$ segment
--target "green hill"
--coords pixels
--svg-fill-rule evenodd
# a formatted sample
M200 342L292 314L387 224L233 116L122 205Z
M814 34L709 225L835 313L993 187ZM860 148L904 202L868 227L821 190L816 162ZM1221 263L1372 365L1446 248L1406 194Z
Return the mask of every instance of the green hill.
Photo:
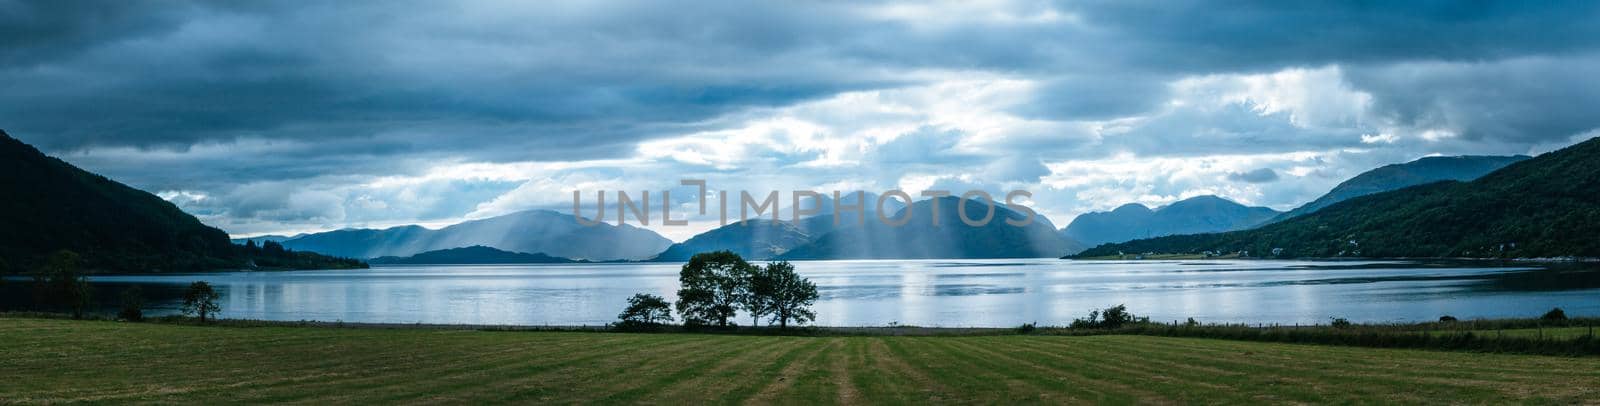
M1469 182L1445 181L1352 198L1305 215L1255 229L1225 233L1172 236L1096 246L1075 256L1081 258L1141 253L1185 254L1209 251L1225 253L1248 251L1249 256L1310 257L1433 257L1521 258L1574 256L1600 257L1600 192L1600 137L1510 165Z
M1315 200L1281 215L1271 221L1275 222L1313 212L1351 198L1446 180L1470 181L1513 163L1528 159L1527 155L1511 156L1465 156L1427 157L1406 163L1388 165L1362 173L1336 186L1326 194Z
M88 269L105 272L154 272L195 271L252 267L256 255L230 242L227 234L205 224L159 197L76 167L61 160L48 156L0 130L0 197L0 251L0 261L25 269L50 253L60 250L71 250L81 255ZM321 267L328 258L306 253L297 253L292 258L261 258L263 263ZM334 261L326 264L338 267L365 266L357 262L349 263Z

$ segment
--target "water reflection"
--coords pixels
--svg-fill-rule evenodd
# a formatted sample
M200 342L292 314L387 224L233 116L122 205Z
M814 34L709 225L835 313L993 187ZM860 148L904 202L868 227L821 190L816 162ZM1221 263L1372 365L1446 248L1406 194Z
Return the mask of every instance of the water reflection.
M1460 318L1533 316L1558 305L1573 315L1600 315L1600 271L1591 265L1531 266L1527 264L1369 261L1329 262L1287 261L1072 261L1041 259L1037 260L796 261L797 270L817 283L821 299L816 305L820 325L844 326L899 324L933 326L1013 326L1026 322L1062 325L1094 308L1120 304L1157 320L1180 320L1190 317L1209 322L1315 323L1337 316L1359 321L1429 321L1447 313ZM223 296L223 317L238 318L367 322L562 325L597 325L612 321L628 296L643 292L675 299L678 264L583 264L575 265L384 267L360 271L250 272L206 274L104 276L93 278L97 304L114 313L118 292L139 284L150 298L150 315L175 313L184 287L193 280L211 281ZM28 307L27 279L13 278L0 301L8 310Z

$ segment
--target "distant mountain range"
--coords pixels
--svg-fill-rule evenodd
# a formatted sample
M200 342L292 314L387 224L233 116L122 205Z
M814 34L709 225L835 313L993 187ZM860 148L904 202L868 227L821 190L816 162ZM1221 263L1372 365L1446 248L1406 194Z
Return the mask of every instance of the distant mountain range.
M959 218L958 206L965 205L969 217L981 218L989 207L983 202L952 197L944 197L918 201L896 213L891 219L899 219L909 211L911 218L902 226L892 226L873 219L864 224L838 228L805 244L778 255L777 259L902 259L925 258L1010 258L1053 257L1083 249L1077 242L1063 238L1043 216L1036 216L1031 224L1019 227L1007 224L1006 220L1022 221L1027 216L1008 209L1002 204L996 204L994 217L984 226L976 227L965 224ZM940 206L936 212L933 205Z
M1351 198L1413 186L1447 180L1470 181L1511 164L1531 158L1523 155L1511 156L1473 156L1427 157L1406 163L1388 165L1365 172L1341 183L1326 194L1313 201L1282 214L1272 221L1279 221L1313 212Z
M524 264L547 263L572 263L578 261L541 254L532 254L506 251L484 246L472 246L424 252L407 257L386 256L372 259L367 262L376 265L413 265L436 264Z
M268 241L279 242L296 238L303 236L305 234L299 234L294 236L272 235L263 235L245 238L235 238L230 240L235 244L244 244L251 241L258 243L263 243Z
M999 204L989 225L974 228L961 223L955 207L965 205L973 214L988 210L983 203L951 197L919 201L905 207L895 200L884 208L896 219L909 213L913 220L900 228L881 224L874 213L878 195L844 195L845 204L864 204L863 222L853 213L833 213L831 198L820 199L820 214L795 221L753 220L720 227L676 244L651 231L628 225L580 225L575 217L547 210L531 210L434 229L411 225L384 229L349 229L292 236L259 236L248 240L279 243L283 250L245 249L165 200L52 158L0 131L0 212L0 261L25 268L57 249L79 251L92 269L120 272L192 271L260 266L305 268L365 266L316 254L380 259L379 263L516 263L633 260L681 261L698 252L730 250L752 259L964 258L1054 257L1083 250L1084 245L1107 244L1083 253L1087 257L1119 252L1250 251L1258 256L1277 248L1282 256L1600 256L1591 238L1600 222L1595 208L1600 149L1593 140L1538 157L1433 157L1375 169L1340 184L1323 197L1285 214L1212 196L1192 198L1154 209L1132 203L1108 212L1084 214L1058 232L1042 215L1027 227L1010 226L1003 221L1025 217ZM932 226L934 204L940 205L938 227Z
M840 228L846 228L869 222L877 222L877 203L880 195L867 192L841 193L839 205L847 207L865 203L859 214L853 209L835 213L832 195L822 197L813 205L810 200L802 200L802 207L808 210L815 209L819 214L802 218L797 221L789 220L753 219L743 222L735 222L697 235L682 243L675 244L652 259L659 261L685 261L696 253L724 250L731 251L748 260L765 260L775 258L797 247L809 244L819 238ZM897 213L906 206L896 199L887 199L884 203L884 210L888 213Z
M281 241L288 248L361 258L373 258L387 256L409 256L423 252L480 245L515 252L540 253L558 257L599 261L649 259L665 249L673 242L651 231L625 224L620 226L606 223L589 226L581 225L574 216L547 210L530 210L480 220L468 221L435 230L413 225L378 230L370 229L349 229L309 234Z
M1080 215L1061 231L1064 237L1091 246L1107 243L1170 235L1218 232L1245 229L1263 224L1281 213L1266 207L1249 207L1215 196L1206 195L1186 199L1153 210L1140 204L1132 203L1121 206L1109 212L1096 212Z
M810 243L815 238L791 222L760 219L726 225L697 235L682 243L674 244L653 259L659 261L686 261L696 253L727 250L735 253L748 260L765 260L775 258L797 247Z
M1224 253L1247 252L1252 256L1302 257L1436 257L1515 258L1573 256L1600 257L1600 197L1600 137L1560 150L1513 163L1470 182L1442 181L1348 199L1313 212L1255 229L1213 234L1171 236L1104 245L1080 253L1077 257L1097 257L1141 253L1193 254L1208 251Z
M169 202L151 194L83 170L58 159L50 157L0 130L0 207L0 261L16 269L29 269L52 251L69 250L80 255L89 270L128 273L194 271L264 267L312 268L332 267L343 268L366 266L358 261L346 261L305 252L249 250L231 243L226 233L206 225Z

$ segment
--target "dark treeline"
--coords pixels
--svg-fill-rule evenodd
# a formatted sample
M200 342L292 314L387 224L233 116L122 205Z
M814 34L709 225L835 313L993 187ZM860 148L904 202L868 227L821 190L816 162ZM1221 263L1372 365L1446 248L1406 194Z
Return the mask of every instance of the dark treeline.
M1293 325L1202 324L1191 318L1185 322L1155 323L1127 312L1124 306L1119 305L1102 311L1092 312L1089 318L1075 320L1069 328L1040 328L1028 323L1016 329L1019 333L1062 335L1105 335L1125 334L1307 344L1332 345L1384 348L1400 348L1575 356L1600 354L1600 338L1595 337L1594 328L1600 325L1600 318L1567 318L1563 309L1553 309L1538 318L1459 321L1447 315L1438 322L1406 324L1355 324L1341 318L1333 318L1328 325ZM1558 334L1555 329L1563 328L1587 329L1578 334Z
M276 241L265 241L258 247L252 239L242 245L236 245L238 256L247 260L246 265L253 268L278 269L364 269L369 267L364 261L347 258L334 257L306 251L296 251L286 248Z

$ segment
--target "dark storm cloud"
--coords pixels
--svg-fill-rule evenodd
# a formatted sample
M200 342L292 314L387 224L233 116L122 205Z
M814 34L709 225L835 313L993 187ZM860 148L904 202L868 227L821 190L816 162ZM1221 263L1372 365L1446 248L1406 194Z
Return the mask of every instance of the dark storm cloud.
M1233 181L1251 183L1267 183L1276 181L1280 178L1272 168L1260 168L1259 169L1243 172L1235 172L1228 174L1227 178Z
M1055 7L1079 21L1040 24L970 21L945 24L880 18L848 3L789 5L769 3L554 3L530 10L490 6L444 6L438 3L112 2L91 6L62 2L6 1L0 8L1 24L0 121L20 137L57 151L109 145L173 148L202 141L255 136L301 139L370 138L414 146L398 153L428 154L448 150L493 160L597 157L618 154L640 139L672 134L745 107L786 105L850 90L909 84L894 72L912 69L976 69L1032 75L1078 72L1066 79L1048 79L1039 99L1018 109L1024 115L1061 119L1104 119L1146 111L1166 96L1161 83L1177 74L1274 70L1287 66L1427 60L1477 60L1590 50L1600 32L1595 3L1534 4L1433 2L1403 5L1268 2L1222 6L1189 2L1103 2L1015 5L1013 13L1041 13Z
M1585 1L1526 2L1504 1L1469 2L1436 0L1411 2L1238 2L1222 4L1197 1L1105 1L1076 2L1063 7L1104 31L1095 35L1107 41L1091 45L1113 57L1121 65L1186 72L1275 70L1285 66L1306 66L1436 60L1471 61L1543 54L1563 54L1597 49L1600 24L1593 23L1600 14L1600 3Z
M1575 134L1600 127L1600 115L1595 114L1595 106L1600 106L1600 81L1593 80L1596 72L1600 72L1600 56L1590 55L1579 58L1523 58L1503 61L1460 63L1419 63L1349 70L1346 75L1352 86L1374 94L1374 110L1395 121L1409 126L1449 131L1466 140L1496 143L1524 144L1567 139Z
M1156 107L1164 100L1168 92L1162 76L1130 76L1108 75L1101 77L1076 77L1049 81L1037 92L1034 99L1020 105L1015 111L1022 116L1061 120L1099 120L1131 116L1147 112Z
M1141 156L1194 156L1386 147L1362 141L1381 128L1395 131L1388 147L1431 152L1520 153L1599 127L1589 106L1600 105L1600 89L1589 76L1600 68L1600 2L1253 2L1124 1L907 4L840 2L621 2L448 3L425 1L368 2L0 1L0 128L53 154L146 189L208 191L214 200L195 206L270 220L354 217L358 199L311 194L286 201L269 196L295 189L293 181L359 182L364 177L419 174L435 163L559 161L631 157L642 140L742 127L765 112L859 90L902 89L973 77L1023 80L1036 88L996 111L1046 123L990 139L984 128L927 128L859 153L882 170L878 183L893 184L902 173L972 173L985 180L1031 182L1049 173L1043 163L1128 152ZM1330 78L1372 98L1352 122L1296 123L1293 110L1266 113L1249 103L1207 108L1173 105L1173 82L1185 77L1336 67ZM505 187L498 184L461 201L429 203L441 219ZM786 166L821 156L814 150L766 159ZM1455 137L1423 145L1418 133L1442 129ZM823 169L794 169L788 176L835 176ZM949 152L963 144L980 144L981 154ZM235 190L229 185L253 182L282 186Z
M202 5L129 3L122 9L108 11L85 7L50 7L48 3L7 3L5 21L42 21L12 27L12 37L31 45L17 48L0 68L0 85L15 90L0 96L0 117L12 131L49 149L63 150L112 145L176 148L203 141L258 136L283 139L378 138L415 144L414 154L457 148L468 155L520 150L507 159L576 158L615 155L640 139L671 133L737 109L758 106L779 106L846 90L885 85L895 80L860 72L847 76L831 71L849 64L789 54L800 37L824 24L778 12L738 19L723 7L705 7L700 14L646 2L619 9L579 6L495 16L492 9L458 10L432 3L413 4L416 10L435 9L433 14L408 14L399 4L295 4L283 3ZM416 138L397 136L403 133L452 135ZM121 23L101 26L102 19Z

